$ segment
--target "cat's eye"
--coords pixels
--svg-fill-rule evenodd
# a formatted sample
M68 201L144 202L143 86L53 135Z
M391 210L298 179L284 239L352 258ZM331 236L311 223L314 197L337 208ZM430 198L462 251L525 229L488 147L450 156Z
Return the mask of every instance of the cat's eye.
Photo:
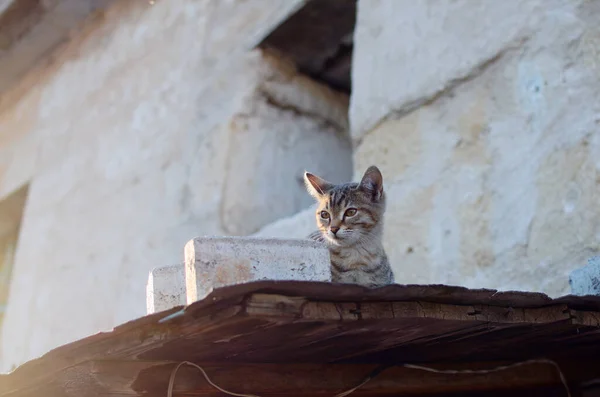
M321 211L320 215L322 219L329 219L330 216L328 212L326 211Z
M345 211L345 216L347 217L351 217L357 214L357 209L353 208L351 208Z

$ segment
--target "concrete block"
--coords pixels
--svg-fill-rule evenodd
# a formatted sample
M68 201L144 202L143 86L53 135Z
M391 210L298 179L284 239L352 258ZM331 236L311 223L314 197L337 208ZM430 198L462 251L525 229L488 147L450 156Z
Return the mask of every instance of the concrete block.
M261 280L276 280L331 281L329 252L325 246L309 240L264 239L248 237L205 237L191 240L185 246L185 271L187 290L187 304L203 299L207 295L215 288L242 283Z
M147 301L147 314L151 314L169 309L173 307L186 304L186 291L185 268L184 263L176 265L156 268L151 271L148 280L146 293Z
M569 280L571 288L572 294L577 295L595 295L600 296L600 256L596 256L588 260L588 265L573 271L570 274Z

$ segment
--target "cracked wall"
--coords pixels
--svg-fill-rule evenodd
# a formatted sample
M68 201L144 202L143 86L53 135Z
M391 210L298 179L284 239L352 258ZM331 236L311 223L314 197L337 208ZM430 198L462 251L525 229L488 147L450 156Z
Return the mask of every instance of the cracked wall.
M377 164L383 171L388 200L384 242L399 283L445 283L471 287L539 291L554 295L569 293L568 273L600 250L600 101L600 30L596 22L600 16L600 3L586 0L479 1L462 0L449 2L421 0L411 2L361 0L358 4L353 60L350 116L354 153L354 178L358 178L370 164ZM302 237L314 230L313 207L263 228L257 235Z
M308 163L319 172L347 180L352 174L351 144L347 131L348 98L297 74L291 65L257 51L249 51L271 28L297 8L299 2L264 0L217 2L170 0L166 2L117 2L103 15L93 20L55 55L53 64L41 66L0 99L0 198L26 183L31 183L23 220L9 301L2 334L1 369L6 370L59 345L107 329L145 314L145 286L149 270L181 261L185 243L198 235L249 234L275 219L293 214L312 203L298 178Z
M385 243L399 283L444 283L474 287L539 291L555 295L568 293L568 273L600 249L600 97L599 29L600 7L596 1L467 1L441 2L422 0L409 3L392 0L360 1L356 29L350 117L355 148L355 178L371 163L381 166L388 192Z

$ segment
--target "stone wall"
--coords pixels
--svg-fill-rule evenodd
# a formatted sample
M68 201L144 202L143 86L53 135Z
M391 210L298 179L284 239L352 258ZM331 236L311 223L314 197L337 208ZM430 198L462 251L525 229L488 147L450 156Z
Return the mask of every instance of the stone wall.
M569 292L568 274L600 250L600 79L600 3L588 1L460 1L446 2L432 1L360 0L358 10L353 61L350 116L354 153L354 177L358 179L369 165L377 164L383 172L388 204L384 242L399 283L444 283L471 287L539 291L557 296ZM303 236L314 229L314 208L264 227L258 236Z
M364 0L359 2L353 69L353 89L350 114L355 151L355 177L372 163L381 166L389 198L385 243L399 283L446 283L477 287L541 291L554 295L568 293L568 273L600 249L600 101L600 24L600 3L591 1L532 0L439 2L425 0L410 2Z
M53 62L37 69L3 97L0 112L0 194L4 196L29 183L29 194L22 222L9 301L3 327L1 366L5 370L59 345L92 334L145 314L145 286L149 269L182 260L184 243L198 235L249 234L277 218L291 215L311 204L300 179L307 162L318 171L344 179L352 177L351 143L347 132L348 98L297 74L290 64L259 51L250 51L270 29L298 6L299 2L266 0L215 2L172 0L165 2L117 2L105 14L94 17L65 47L53 55Z

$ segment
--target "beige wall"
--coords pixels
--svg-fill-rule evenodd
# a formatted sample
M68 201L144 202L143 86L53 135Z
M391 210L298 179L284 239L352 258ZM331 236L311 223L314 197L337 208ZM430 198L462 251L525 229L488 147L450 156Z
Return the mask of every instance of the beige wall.
M569 273L600 251L600 27L600 2L555 0L505 1L359 0L353 59L350 117L354 151L354 178L358 178L371 163L381 167L388 198L384 243L394 269L397 283L438 283L505 290L539 291L555 296L569 293ZM258 236L301 237L314 230L313 208L266 226Z
M389 197L385 243L399 283L445 283L475 287L540 291L555 295L568 293L568 273L600 250L600 101L600 55L599 3L586 1L464 1L442 2L423 0L411 2L361 0L359 6L353 69L354 84L350 113L355 149L355 177L373 162L381 166Z
M2 369L7 369L63 343L92 334L145 314L145 286L150 268L180 262L186 241L203 234L247 234L282 216L291 215L311 204L298 178L306 162L342 180L351 177L351 147L347 131L347 98L296 74L291 65L250 49L276 24L297 7L298 1L259 0L218 2L171 0L150 6L147 2L119 2L104 15L97 16L65 47L56 52L52 63L39 68L3 98L0 114L1 163L0 186L2 196L28 182L30 186L14 268L8 311L5 317L2 340Z

